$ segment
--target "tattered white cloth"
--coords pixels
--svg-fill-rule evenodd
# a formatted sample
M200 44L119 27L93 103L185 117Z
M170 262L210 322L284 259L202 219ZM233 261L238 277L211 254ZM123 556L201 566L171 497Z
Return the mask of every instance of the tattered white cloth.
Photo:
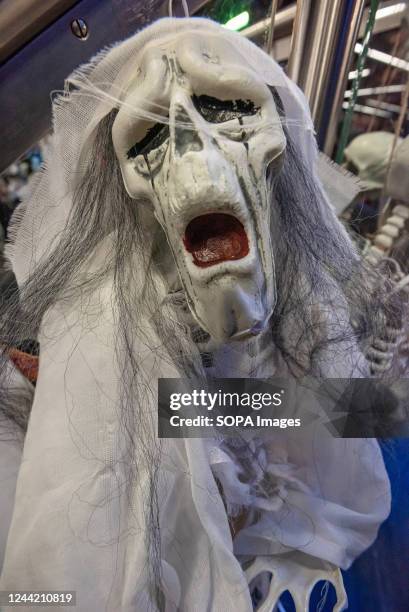
M82 612L155 610L196 612L248 612L253 609L248 583L262 571L272 572L271 592L263 610L270 610L283 590L289 589L299 610L305 610L311 588L321 578L335 581L341 610L345 603L337 568L345 568L374 541L379 525L389 514L390 492L381 454L376 440L342 439L280 435L273 437L267 448L253 440L252 454L275 483L274 494L263 500L242 483L239 467L219 441L194 439L156 441L156 382L158 378L184 375L166 351L153 320L155 313L141 315L137 332L129 334L138 363L138 395L134 397L132 383L124 389L123 361L128 360L117 337L122 318L111 298L117 289L115 272L108 270L86 295L77 290L49 308L42 321L39 338L41 350L39 375L18 478L13 515L0 582L0 590L76 591L76 609ZM44 170L14 227L14 244L9 254L20 287L58 243L69 218L74 196L100 121L117 105L129 85L138 78L140 52L151 43L173 56L186 39L214 39L235 49L249 72L279 91L290 132L310 167L315 163L316 152L311 121L303 96L275 62L244 38L203 19L164 19L124 42L103 53L68 79L73 89L58 101L54 114L54 134ZM118 249L115 227L107 227L106 234L75 272L75 286L105 268L113 250ZM225 504L254 510L252 519L232 538ZM360 361L358 347L349 345L336 368L328 368L327 375L350 377L352 365ZM124 394L127 408L147 417L131 430L123 418ZM144 288L146 269L135 259L133 280ZM168 287L157 276L159 303L167 301ZM146 228L146 250L151 249L152 236ZM268 374L286 375L274 365Z

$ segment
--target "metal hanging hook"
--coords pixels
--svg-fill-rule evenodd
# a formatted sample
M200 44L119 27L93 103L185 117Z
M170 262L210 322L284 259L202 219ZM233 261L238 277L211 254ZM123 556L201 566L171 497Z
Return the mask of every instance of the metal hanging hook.
M182 6L184 11L184 15L187 19L190 15L189 12L189 8L187 2L187 0L182 0ZM169 17L173 17L173 0L169 0L168 5L168 13Z

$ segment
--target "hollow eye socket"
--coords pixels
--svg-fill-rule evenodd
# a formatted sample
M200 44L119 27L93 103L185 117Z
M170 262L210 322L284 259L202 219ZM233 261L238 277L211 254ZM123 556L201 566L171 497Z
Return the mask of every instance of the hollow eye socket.
M205 95L198 96L193 95L192 100L196 109L205 120L210 123L221 123L240 118L244 116L251 116L256 115L259 110L252 100L221 100ZM133 159L139 155L146 155L158 148L169 138L169 125L165 124L157 123L149 129L144 138L129 149L127 155L127 159Z
M204 119L210 123L222 123L245 116L249 116L256 115L260 108L256 106L252 100L221 100L205 95L197 96L193 94L192 99L195 108Z
M169 138L169 125L167 124L157 123L149 129L147 133L143 139L131 147L127 153L127 158L132 159L140 155L145 155L158 148Z

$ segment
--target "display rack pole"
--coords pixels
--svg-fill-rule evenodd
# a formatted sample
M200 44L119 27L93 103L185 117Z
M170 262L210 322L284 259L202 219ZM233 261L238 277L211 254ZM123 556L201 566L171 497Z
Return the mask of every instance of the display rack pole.
M295 18L294 20L291 41L291 49L287 67L287 75L299 85L301 69L303 62L307 37L307 33L311 9L311 0L298 0L297 2Z
M326 122L327 127L324 137L324 143L323 150L328 156L332 155L334 149L339 118L342 111L342 105L344 100L344 96L348 81L348 75L352 62L355 46L358 36L365 4L365 0L352 0L350 19L345 16L342 30L344 34L340 39L338 43L338 52L340 59L340 65L338 74L333 76L335 87L334 95L328 106L329 109Z

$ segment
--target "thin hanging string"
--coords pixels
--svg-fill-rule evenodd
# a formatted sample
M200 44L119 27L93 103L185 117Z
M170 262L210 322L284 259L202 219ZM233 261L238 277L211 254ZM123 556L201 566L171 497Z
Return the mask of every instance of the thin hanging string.
M189 8L187 2L187 0L182 0L182 5L184 12L184 16L188 18L190 16L189 13ZM173 17L173 0L169 0L168 5L168 13L169 17Z
M401 107L399 116L395 127L394 138L388 161L386 177L384 184L383 191L384 191L387 185L389 177L391 171L392 163L395 152L402 130L403 123L404 123L407 112L409 96L409 75L408 75L404 92L402 93L401 102Z
M267 39L265 46L265 49L268 55L270 55L272 51L275 20L278 4L278 0L272 0L271 4L269 25Z
M189 13L189 9L188 7L187 0L182 0L182 4L185 16L186 17L188 18L190 16Z
M395 127L394 137L388 160L386 174L382 190L382 196L385 196L385 191L389 183L393 160L402 130L403 123L405 119L407 111L409 96L409 74L406 83L405 89L402 93L400 114ZM386 217L393 199L389 197L380 212L378 220L378 228L382 227L386 221Z

